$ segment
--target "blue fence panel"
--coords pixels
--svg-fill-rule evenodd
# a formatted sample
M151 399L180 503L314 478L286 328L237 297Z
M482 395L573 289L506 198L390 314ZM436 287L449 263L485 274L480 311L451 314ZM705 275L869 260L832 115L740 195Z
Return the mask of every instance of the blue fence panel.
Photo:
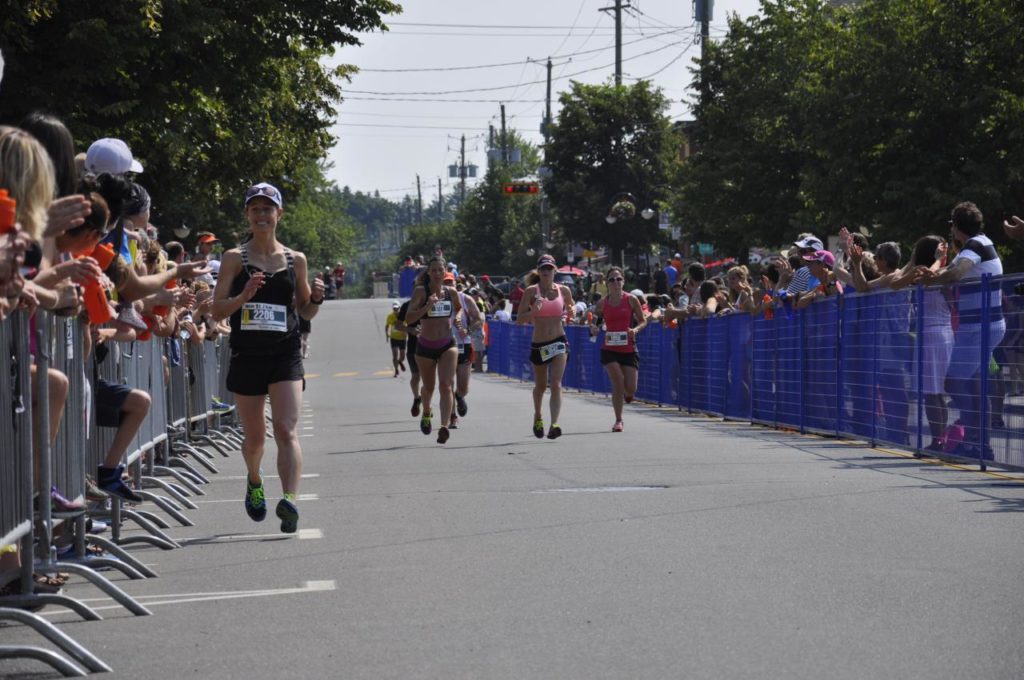
M756 422L775 425L777 421L776 416L777 407L775 370L776 366L776 342L777 326L772 319L761 317L753 320L751 324L751 374L752 378L751 397L751 419Z
M726 384L726 401L724 407L724 414L727 418L748 420L751 416L751 371L752 345L751 336L753 320L749 314L735 313L724 318L727 323L727 350L728 354Z
M958 455L1024 468L1024 276L969 281L953 286L853 294L818 302L805 309L777 308L771 320L738 314L704 320L690 319L675 330L651 325L637 342L641 356L638 396L645 400L674 404L689 411L716 414L781 426L820 431L915 448L936 448ZM529 361L530 327L491 322L490 370L524 380L533 379ZM610 385L599 359L602 334L591 340L585 327L571 327L567 332L572 347L565 386L607 393Z
M657 325L650 325L637 336L637 347L640 358L640 365L638 373L638 385L636 394L637 398L660 404L665 403L665 395L662 378L667 366L661 362L662 354L662 341L663 329Z
M803 317L802 329L804 334L801 352L803 389L802 427L809 429L833 432L837 431L836 389L837 382L838 320L838 297L832 297L812 305L800 311Z
M774 315L773 321L776 336L775 359L776 401L775 422L780 425L797 428L802 427L803 384L802 379L803 355L803 337L801 330L803 316L801 312L791 312L781 310Z

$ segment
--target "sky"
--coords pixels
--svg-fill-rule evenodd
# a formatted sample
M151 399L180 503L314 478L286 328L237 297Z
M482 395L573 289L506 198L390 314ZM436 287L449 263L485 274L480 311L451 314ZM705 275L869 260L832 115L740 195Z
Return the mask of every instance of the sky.
M459 180L448 178L448 166L458 162L462 134L466 136L466 165L477 164L481 178L485 170L489 125L500 130L500 106L505 103L506 125L536 145L543 141L539 128L544 111L546 60L552 58L552 115L557 120L559 92L568 89L571 80L596 84L610 81L614 76L615 42L613 13L599 11L614 4L614 0L398 0L405 12L385 18L390 31L361 35L362 46L340 48L329 64L348 63L361 69L345 87L333 132L338 142L328 155L328 178L355 191L378 191L392 201L416 193L416 176L421 176L425 204L436 195L439 177L446 195ZM632 8L623 13L623 83L645 78L660 86L673 103L668 115L674 119L688 118L692 59L699 55L699 26L694 22L692 0L631 0ZM724 35L728 13L746 17L758 12L759 0L715 0L710 30L712 41Z

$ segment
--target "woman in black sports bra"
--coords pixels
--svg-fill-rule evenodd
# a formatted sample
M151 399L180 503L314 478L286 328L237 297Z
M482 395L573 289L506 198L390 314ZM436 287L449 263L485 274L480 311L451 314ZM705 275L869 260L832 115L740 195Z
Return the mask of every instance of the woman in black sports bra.
M430 435L432 417L431 400L436 384L440 394L441 426L438 432L437 442L443 444L449 439L449 424L453 408L453 387L458 355L452 333L452 322L461 309L461 302L456 290L449 286L444 285L445 261L436 256L428 264L427 272L418 279L406 316L406 323L410 325L420 321L421 328L417 343L416 355L421 377L421 398L423 411L420 425L422 434Z
M251 239L238 248L225 251L214 295L214 316L219 320L230 316L232 353L226 384L236 396L236 407L244 433L242 452L249 472L244 502L246 511L253 520L262 521L266 515L266 502L260 466L264 452L266 429L264 414L265 395L270 397L274 436L278 451L277 469L281 479L283 495L276 508L282 532L296 532L299 514L295 502L302 464L302 457L296 431L302 396L304 371L302 362L299 316L311 321L324 299L324 284L317 278L311 288L307 278L307 262L303 253L290 250L276 240L276 227L284 211L281 193L270 184L260 183L249 188L245 196L245 214L251 230Z

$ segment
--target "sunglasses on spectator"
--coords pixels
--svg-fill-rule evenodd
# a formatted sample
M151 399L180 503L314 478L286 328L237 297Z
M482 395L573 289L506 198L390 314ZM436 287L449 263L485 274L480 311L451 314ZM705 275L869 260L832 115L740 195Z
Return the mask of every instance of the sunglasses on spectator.
M608 282L622 282L624 279L621 277L609 277L611 278L607 278Z

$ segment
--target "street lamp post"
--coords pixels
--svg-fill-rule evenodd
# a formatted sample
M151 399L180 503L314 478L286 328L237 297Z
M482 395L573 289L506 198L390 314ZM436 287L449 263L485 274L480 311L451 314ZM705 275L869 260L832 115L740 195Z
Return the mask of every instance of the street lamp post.
M638 202L635 196L628 192L620 192L611 198L608 213L605 218L606 222L610 225L620 222L628 222L634 220L637 215ZM649 206L639 210L639 215L643 220L648 221L654 218L658 211ZM620 253L620 266L625 267L624 254L625 247Z

